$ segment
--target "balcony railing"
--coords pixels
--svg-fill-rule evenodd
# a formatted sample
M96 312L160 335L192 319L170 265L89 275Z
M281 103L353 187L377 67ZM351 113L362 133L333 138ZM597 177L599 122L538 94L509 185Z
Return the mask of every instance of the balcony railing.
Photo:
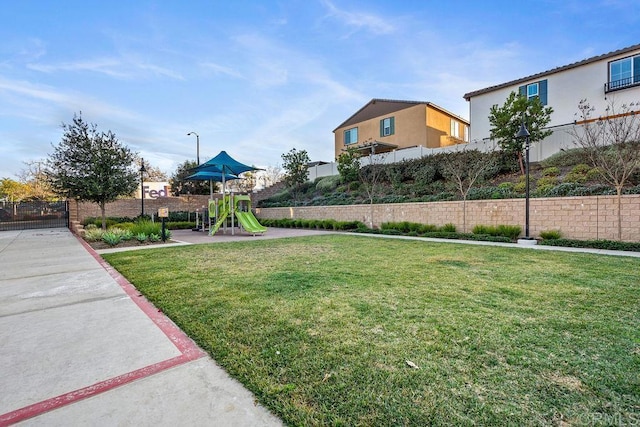
M640 75L635 75L637 76L625 78L620 80L612 81L604 84L604 89L606 93L613 91L631 87L640 85Z

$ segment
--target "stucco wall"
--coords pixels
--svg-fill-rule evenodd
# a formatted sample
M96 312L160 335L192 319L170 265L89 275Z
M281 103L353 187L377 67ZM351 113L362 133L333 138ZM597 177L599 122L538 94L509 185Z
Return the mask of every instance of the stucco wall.
M256 212L257 218L330 219L343 221L358 220L370 226L372 217L374 227L384 222L394 222L407 221L440 226L449 223L454 223L459 231L464 231L465 227L463 216L465 202L452 202L412 203L369 205L275 208L257 208ZM617 240L617 212L615 196L596 196L592 197L543 198L530 200L530 234L536 238L543 231L558 229L562 231L563 237L577 239L600 239ZM470 232L475 225L520 225L524 231L525 199L508 199L504 200L466 201L466 230ZM640 242L640 195L630 195L622 197L622 240Z
M604 85L608 80L608 68L610 62L631 56L640 52L630 52L545 76L533 78L529 81L519 83L515 85L472 97L470 103L471 141L490 137L490 124L488 119L491 107L495 105L502 106L510 93L514 92L518 93L519 86L546 79L548 86L548 105L554 109L549 127L568 124L576 120L579 100L586 99L595 109L594 116L604 115L608 102L614 99L618 107L625 103L636 102L640 97L640 87L633 87L605 94Z

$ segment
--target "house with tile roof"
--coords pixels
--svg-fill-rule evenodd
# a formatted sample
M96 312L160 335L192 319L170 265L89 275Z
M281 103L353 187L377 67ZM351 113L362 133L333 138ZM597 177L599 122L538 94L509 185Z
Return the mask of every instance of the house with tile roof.
M567 148L568 141L565 130L577 120L578 104L584 98L595 109L595 113L604 115L608 104L613 100L618 106L640 101L640 43L632 46L532 75L471 92L464 95L470 106L470 141L489 140L490 130L489 116L492 105L502 106L512 91L528 97L539 97L543 105L552 107L553 111L548 128L554 130L554 134L541 142L541 146L538 150L540 159L546 157L561 148ZM634 110L640 111L639 105Z
M410 101L379 99L373 99L334 129L335 153L336 158L349 147L353 147L364 153L381 153L399 149L423 146L429 148L436 148L469 142L469 122L462 118L430 102Z

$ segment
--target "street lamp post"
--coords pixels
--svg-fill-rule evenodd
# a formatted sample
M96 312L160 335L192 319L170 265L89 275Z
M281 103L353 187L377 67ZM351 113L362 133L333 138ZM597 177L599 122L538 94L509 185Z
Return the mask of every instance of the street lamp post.
M197 140L197 165L200 165L199 152L199 134L195 132L190 132L186 135L190 136L191 135L195 135Z
M145 197L144 186L144 172L146 172L146 169L144 165L144 160L145 159L141 158L141 166L139 170L140 171L141 197L141 217L145 216L144 215L144 201Z
M525 144L525 173L526 177L525 186L525 195L526 199L525 208L525 238L523 243L536 242L530 236L529 219L530 221L530 179L529 174L530 164L529 160L530 140L530 133L525 125L524 116L523 118L521 126L515 137L520 140L524 138Z

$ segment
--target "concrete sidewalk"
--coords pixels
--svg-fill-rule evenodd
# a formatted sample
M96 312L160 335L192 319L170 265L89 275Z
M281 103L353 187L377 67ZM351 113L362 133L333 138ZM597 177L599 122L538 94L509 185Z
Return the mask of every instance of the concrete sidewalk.
M146 426L279 426L283 423L255 402L253 395L232 379L170 321L142 297L130 284L66 229L53 229L0 232L0 362L2 381L0 392L0 426L15 424L41 426L91 425Z

